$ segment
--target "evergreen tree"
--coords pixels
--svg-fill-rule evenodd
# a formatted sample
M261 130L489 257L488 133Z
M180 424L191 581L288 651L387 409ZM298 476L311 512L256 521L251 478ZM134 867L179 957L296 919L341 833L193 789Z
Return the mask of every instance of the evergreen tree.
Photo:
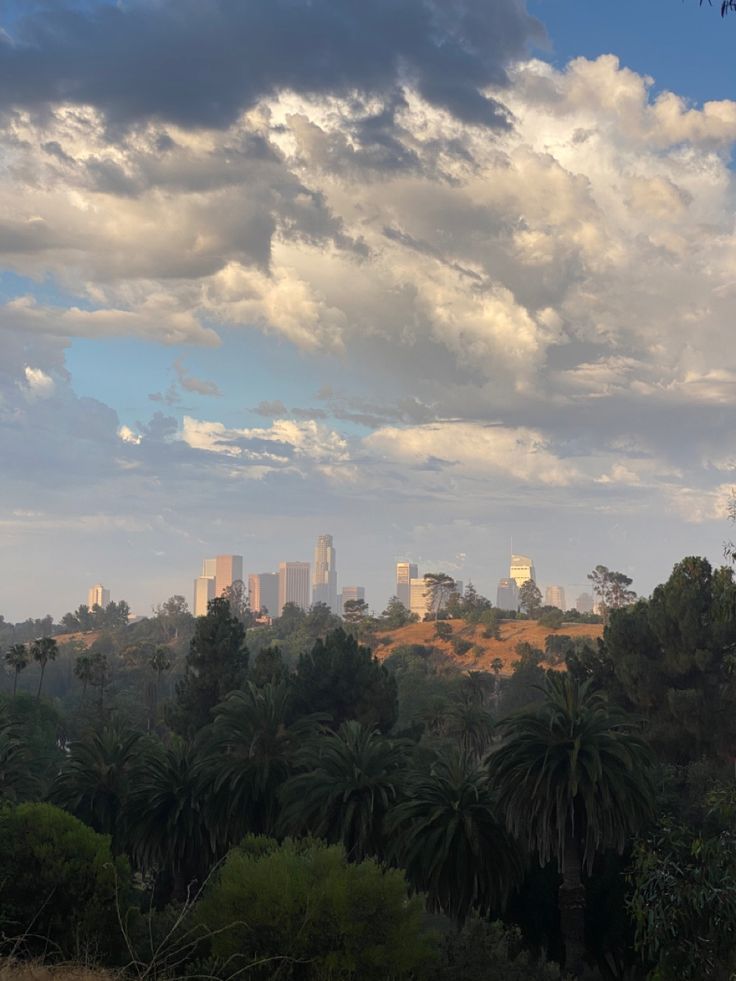
M237 617L233 616L227 599L217 598L209 602L207 615L197 618L194 635L186 661L185 677L177 684L175 701L167 713L167 721L174 731L188 739L211 721L212 710L232 691L242 688L247 679L248 653L245 643L245 629Z

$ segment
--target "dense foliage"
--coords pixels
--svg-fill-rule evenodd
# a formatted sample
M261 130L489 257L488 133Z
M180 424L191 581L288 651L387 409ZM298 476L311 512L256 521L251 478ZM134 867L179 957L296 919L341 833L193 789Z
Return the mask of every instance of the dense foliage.
M412 979L416 981L544 981L571 975L617 981L726 980L736 968L736 795L732 787L736 724L736 586L730 569L713 570L704 558L685 558L649 599L635 600L628 577L600 565L592 574L607 622L601 642L567 625L596 619L540 605L536 587L525 590L526 613L498 611L469 584L461 596L439 572L429 583L433 624L424 643L398 647L381 659L386 637L416 619L394 598L378 618L356 603L342 620L320 603L307 613L290 604L271 624L254 623L240 590L211 602L207 617L192 618L182 597L172 597L149 618L129 623L123 603L106 619L69 615L74 634L63 634L49 621L0 628L5 677L0 700L0 922L6 953L95 960L157 978ZM529 616L548 631L543 648L520 642L512 665L501 656L485 662L471 637L503 638L507 619Z

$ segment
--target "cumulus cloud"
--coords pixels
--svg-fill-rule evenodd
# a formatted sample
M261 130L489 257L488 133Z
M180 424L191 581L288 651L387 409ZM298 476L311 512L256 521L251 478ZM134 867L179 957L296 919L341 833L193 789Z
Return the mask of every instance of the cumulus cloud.
M53 378L41 369L28 366L26 366L24 372L28 395L32 399L38 398L43 399L51 397L54 393L56 387Z

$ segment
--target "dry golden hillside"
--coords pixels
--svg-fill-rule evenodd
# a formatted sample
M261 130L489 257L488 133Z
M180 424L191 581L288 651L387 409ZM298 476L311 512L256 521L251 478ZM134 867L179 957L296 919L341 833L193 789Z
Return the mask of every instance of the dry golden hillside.
M473 644L475 648L462 656L457 656L453 648L452 641L443 641L436 637L434 621L412 624L394 631L377 633L373 651L380 660L388 657L396 648L414 644L434 647L446 653L466 669L490 671L494 660L499 657L504 663L502 674L510 674L513 662L517 660L516 646L524 641L544 651L546 638L551 634L560 634L575 637L590 637L596 639L602 636L603 628L601 624L584 624L574 623L564 624L557 632L534 621L506 620L501 622L499 640L484 638L482 626L468 626L462 621L443 621L450 624L453 630L453 637L461 638Z

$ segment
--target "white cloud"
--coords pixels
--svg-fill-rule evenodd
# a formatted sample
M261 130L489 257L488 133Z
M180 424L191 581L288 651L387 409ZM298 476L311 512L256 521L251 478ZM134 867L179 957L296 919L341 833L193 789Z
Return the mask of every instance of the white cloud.
M54 395L56 387L53 378L41 369L28 366L26 366L24 371L27 388L26 390L29 398L34 399L44 399L49 398Z

